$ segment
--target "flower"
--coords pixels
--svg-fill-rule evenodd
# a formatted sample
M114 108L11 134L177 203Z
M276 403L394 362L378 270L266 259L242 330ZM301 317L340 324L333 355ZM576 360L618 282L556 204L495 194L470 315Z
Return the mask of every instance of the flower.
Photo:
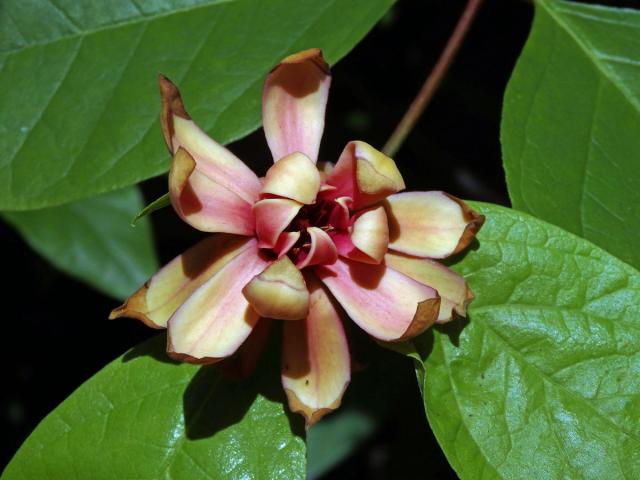
M213 363L237 353L242 371L254 366L272 319L283 320L282 382L291 410L303 414L308 426L339 405L350 378L350 353L342 322L348 317L379 342L396 342L413 338L436 322L446 322L464 313L472 294L463 278L436 261L461 251L469 244L485 219L460 200L440 191L398 193L406 186L393 160L362 141L349 141L334 167L321 171L316 166L330 81L330 73L319 49L311 49L287 57L267 75L263 93L263 122L265 134L275 163L261 180L231 152L208 137L186 113L179 91L166 77L160 76L162 103L161 123L166 143L173 159L168 181L172 205L183 220L198 230L215 233L168 263L109 317L133 317L154 328L168 328L168 354L174 358L195 363Z

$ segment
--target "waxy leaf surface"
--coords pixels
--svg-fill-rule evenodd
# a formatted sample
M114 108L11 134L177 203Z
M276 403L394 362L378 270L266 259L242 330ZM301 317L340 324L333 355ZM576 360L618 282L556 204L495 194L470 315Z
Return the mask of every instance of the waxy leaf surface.
M557 227L512 210L486 204L475 205L488 218L478 237L479 243L453 266L466 277L477 297L470 306L468 322L460 320L434 330L416 339L418 374L429 421L452 466L463 479L522 479L541 478L640 479L640 273L596 246Z
M305 448L303 438L292 432L292 422L296 431L304 432L302 422L286 413L277 372L262 370L244 383L222 379L216 368L168 362L165 351L166 335L160 335L135 348L113 362L84 384L57 408L46 417L22 446L3 474L2 480L27 479L150 479L209 479L272 478L303 479L305 475Z
M3 212L2 216L19 231L27 243L37 252L62 271L88 283L102 292L119 299L125 298L142 285L158 268L151 228L148 219L141 219L133 229L130 222L143 206L142 196L136 186L59 206L36 210Z
M301 0L293 2L285 0L200 0L84 2L73 0L4 0L0 6L0 90L6 92L0 106L0 210L30 209L56 205L123 187L166 171L170 162L160 135L157 75L162 72L179 85L192 116L218 141L225 144L246 134L260 125L260 100L262 84L268 71L287 54L310 47L320 47L331 64L346 54L391 6L394 0Z
M531 33L510 81L505 95L501 135L508 188L514 208L528 212L586 238L639 269L640 251L637 240L640 229L640 161L640 18L640 11L591 6L554 0L539 0Z

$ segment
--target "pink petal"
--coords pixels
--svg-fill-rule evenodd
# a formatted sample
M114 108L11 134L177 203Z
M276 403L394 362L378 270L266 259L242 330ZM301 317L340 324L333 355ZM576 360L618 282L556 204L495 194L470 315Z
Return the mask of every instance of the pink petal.
M251 280L243 289L244 295L256 312L263 317L284 320L300 320L308 315L309 307L309 293L303 277L301 273L286 255L271 264L262 272Z
M369 334L378 339L385 341L401 341L410 339L423 332L437 320L439 309L440 299L436 291L385 265L368 265L339 258L334 265L316 267L315 272L354 321Z
M261 248L273 248L279 240L280 235L295 217L303 205L293 200L285 199L264 199L255 203L253 207L253 212L255 216L256 228L256 234L259 240L259 244Z
M335 186L336 190L332 192L327 192L328 198L335 198L345 196L352 198L354 202L353 208L357 210L380 201L389 195L397 192L405 188L404 181L393 160L366 143L359 141L352 141L347 144L333 170L326 180L327 184Z
M350 209L353 203L352 199L349 197L340 197L335 199L335 207L331 213L329 217L328 224L339 229L345 229L349 227L350 223Z
M324 231L317 227L310 227L306 229L310 237L310 248L307 254L297 262L296 266L300 269L313 265L322 265L334 263L338 257L336 248L330 236Z
M258 320L259 316L249 304L242 293L242 288L257 274L266 268L268 261L260 256L255 240L252 240L247 248L233 258L195 291L191 295L173 315L168 322L168 353L176 359L200 363L211 363L232 355L250 334Z
M385 257L385 264L390 267L424 284L436 289L441 298L438 323L445 323L453 319L457 315L466 316L466 307L473 298L473 294L462 276L436 261L428 259L412 257L398 253L387 253Z
M162 103L161 121L163 133L170 153L174 155L181 146L192 156L196 163L196 168L213 181L232 192L247 202L252 204L258 197L261 186L259 179L246 165L228 150L217 143L206 135L192 120L185 110L179 91L175 85L161 74L159 78Z
M294 200L304 204L310 204L315 202L316 196L320 188L320 175L315 165L308 157L301 153L295 152L282 158L271 167L266 174L261 192L262 195L269 194Z
M294 152L302 152L315 163L317 159L320 142L324 127L325 110L331 78L328 66L324 60L320 49L310 49L287 57L271 71L266 80L263 93L263 123L265 135L275 161Z
M350 357L348 344L342 322L340 311L318 280L308 277L307 281L311 296L311 308L305 320L296 322L286 322L283 326L283 352L282 383L286 393L291 411L301 413L305 418L307 427L311 426L323 416L339 407L343 395L350 381Z
M241 235L253 235L255 227L251 205L234 193L209 178L196 168L195 159L181 146L174 157L169 177L169 189L173 207L183 220L198 230L209 232L218 232L233 233Z
M385 206L389 221L390 239L389 248L401 252L419 257L440 258L445 258L466 248L482 225L485 217L472 210L460 199L439 191L428 192L405 192L388 197Z
M230 235L221 234L209 236L172 260L153 276L121 306L111 312L109 319L123 317L136 318L152 328L166 328L169 319L191 294L225 266L235 257L255 244L255 240Z
M280 258L287 254L296 243L301 235L300 230L295 232L284 232L280 234L278 239L274 247L273 246L273 251L277 254L278 258Z
M362 211L356 216L350 233L339 231L331 235L340 256L364 263L375 264L380 264L387 250L388 242L388 227L386 215L383 207L379 206L366 210Z
M385 207L379 206L360 212L356 218L351 235L351 239L355 247L370 257L378 263L382 261L387 250L389 240L388 223L384 208Z

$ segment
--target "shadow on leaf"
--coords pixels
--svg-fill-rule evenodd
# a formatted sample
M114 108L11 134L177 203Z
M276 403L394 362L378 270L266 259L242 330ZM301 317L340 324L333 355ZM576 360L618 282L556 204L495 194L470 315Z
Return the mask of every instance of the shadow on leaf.
M230 378L225 374L222 364L202 366L190 381L183 395L186 437L192 440L208 438L252 415L252 407L256 402L267 401L280 403L287 417L291 431L296 436L305 438L304 422L301 416L289 411L285 395L280 383L279 374L279 361L280 341L274 341L273 334L254 373L241 380Z

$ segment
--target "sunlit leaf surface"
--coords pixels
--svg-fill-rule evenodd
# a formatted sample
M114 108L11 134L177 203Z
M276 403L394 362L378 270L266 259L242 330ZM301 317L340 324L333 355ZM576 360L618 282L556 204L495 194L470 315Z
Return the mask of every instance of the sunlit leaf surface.
M57 205L133 184L168 170L169 161L160 132L157 75L161 71L180 86L190 113L217 141L225 143L243 136L260 125L260 93L265 74L285 55L305 48L320 47L331 64L346 54L390 7L394 0L301 0L293 2L286 0L203 0L80 2L73 0L4 0L0 6L0 90L6 93L0 107L0 210L29 209Z
M592 244L547 223L502 207L481 204L477 206L488 218L479 235L479 248L469 252L454 267L465 276L476 294L467 323L461 320L425 334L417 341L419 377L429 421L450 462L463 479L521 479L544 478L625 479L640 478L640 273Z
M540 0L536 2L536 15L530 36L511 79L505 96L501 136L508 188L514 207L528 212L586 238L636 267L640 268L640 251L637 247L640 224L640 165L638 154L640 148L640 15L638 10L606 8L552 0Z

